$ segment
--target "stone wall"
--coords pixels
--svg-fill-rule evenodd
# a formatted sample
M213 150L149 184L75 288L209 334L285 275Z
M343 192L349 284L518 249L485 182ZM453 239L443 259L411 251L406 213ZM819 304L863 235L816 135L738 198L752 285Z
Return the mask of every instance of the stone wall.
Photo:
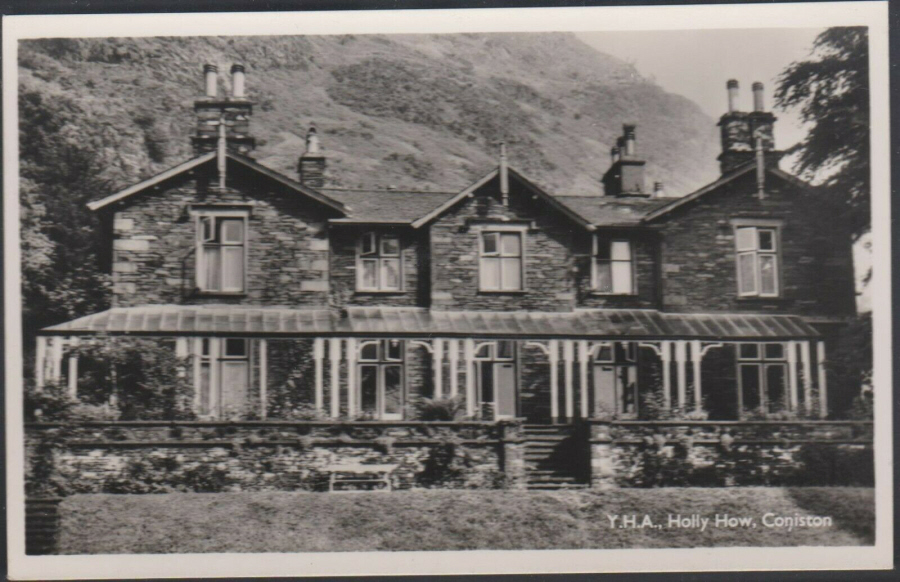
M209 186L215 179L212 164L197 168L193 174L184 174L157 190L138 195L121 208L115 208L112 228L114 305L227 303L272 306L327 306L329 283L329 248L326 226L329 211L317 203L264 178L229 163L228 188L224 193ZM247 286L245 294L200 294L196 289L196 225L189 213L191 204L208 205L241 205L249 210L247 241Z
M687 204L658 220L663 239L661 262L663 299L661 307L666 310L690 312L730 311L777 312L816 315L844 316L855 313L854 278L850 237L846 227L837 223L834 212L816 192L812 194L767 173L766 198L760 201L756 193L755 174L751 172L712 193ZM734 230L730 221L735 218L784 220L780 229L779 274L781 298L738 298Z
M812 485L874 485L873 431L871 422L851 421L746 421L742 422L676 421L591 421L586 424L589 429L591 453L591 486L595 488L671 486Z
M524 488L524 460L519 425L513 423L453 422L281 422L265 421L234 423L216 422L135 422L33 423L26 425L27 482L48 471L34 471L40 459L39 450L46 452L50 443L55 478L63 494L93 492L153 492L169 490L203 490L212 482L221 486L221 491L324 489L330 469L347 464L390 464L398 466L392 475L393 487L402 489L420 486ZM454 478L445 482L428 481L449 449Z

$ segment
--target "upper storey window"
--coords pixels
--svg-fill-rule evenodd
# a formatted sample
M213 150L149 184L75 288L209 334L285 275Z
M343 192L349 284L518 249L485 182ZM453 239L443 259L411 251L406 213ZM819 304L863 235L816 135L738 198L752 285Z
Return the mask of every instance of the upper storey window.
M597 293L629 295L634 293L634 274L632 249L630 240L610 239L595 237L594 241L593 264L593 288Z
M398 236L385 234L367 233L361 239L358 250L357 289L363 291L400 291L402 266L400 242Z
M243 212L225 214L205 213L198 216L197 285L202 292L225 293L243 293L246 287L246 248L247 214Z
M499 231L485 230L480 233L479 280L479 286L481 291L518 291L523 290L523 241L524 233L520 231Z
M738 225L735 230L735 235L737 258L737 274L739 297L778 297L780 293L779 268L778 228L773 226L760 226Z

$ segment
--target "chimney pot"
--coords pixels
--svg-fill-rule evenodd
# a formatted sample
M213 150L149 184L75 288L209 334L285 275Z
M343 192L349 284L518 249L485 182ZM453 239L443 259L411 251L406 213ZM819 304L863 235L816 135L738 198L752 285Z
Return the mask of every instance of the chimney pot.
M623 134L625 146L625 156L631 156L635 155L635 141L636 143L635 133L636 125L632 124L623 124Z
M214 99L217 95L217 66L210 64L206 64L203 69L205 78L205 95Z
M245 97L245 71L244 66L239 64L233 64L231 68L232 80L232 96L237 99L241 99Z
M306 137L306 154L311 155L316 155L320 154L320 145L319 140L315 126L310 125Z
M728 94L728 113L737 111L737 104L738 100L739 86L738 81L734 79L728 80L726 85Z
M654 196L662 196L664 192L664 189L663 182L657 181L654 184Z
M759 82L754 82L752 86L754 107L754 111L759 112L764 111L764 107L763 94L764 87L763 83Z

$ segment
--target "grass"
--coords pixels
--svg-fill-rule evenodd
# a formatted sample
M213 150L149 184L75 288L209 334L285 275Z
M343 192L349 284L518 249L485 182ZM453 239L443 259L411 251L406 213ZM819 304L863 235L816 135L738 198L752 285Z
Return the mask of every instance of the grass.
M410 491L391 494L372 492L333 494L271 492L251 493L140 495L77 495L62 503L61 554L106 553L283 552L516 549L657 548L725 546L788 546L867 545L874 544L874 493L870 488L740 488L728 489L673 488L605 491L532 492L490 491ZM758 527L666 528L668 514L712 516L718 514L753 517ZM782 529L764 527L761 522L764 513L788 516L805 515L833 516L834 527ZM648 516L662 528L610 528L609 514Z

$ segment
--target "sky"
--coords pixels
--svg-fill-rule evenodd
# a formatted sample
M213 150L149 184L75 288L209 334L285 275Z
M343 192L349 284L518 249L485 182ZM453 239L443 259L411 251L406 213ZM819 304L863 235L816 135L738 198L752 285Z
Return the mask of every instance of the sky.
M697 103L705 113L717 119L727 110L726 80L734 78L740 83L740 109L752 110L752 83L759 80L765 84L765 109L772 109L778 117L775 127L776 148L784 149L801 140L805 134L797 111L783 111L773 108L772 96L778 75L791 63L809 56L813 41L822 29L797 28L763 29L648 31L625 31L577 33L582 40L598 50L633 64L642 76L652 79L665 90L682 95Z

